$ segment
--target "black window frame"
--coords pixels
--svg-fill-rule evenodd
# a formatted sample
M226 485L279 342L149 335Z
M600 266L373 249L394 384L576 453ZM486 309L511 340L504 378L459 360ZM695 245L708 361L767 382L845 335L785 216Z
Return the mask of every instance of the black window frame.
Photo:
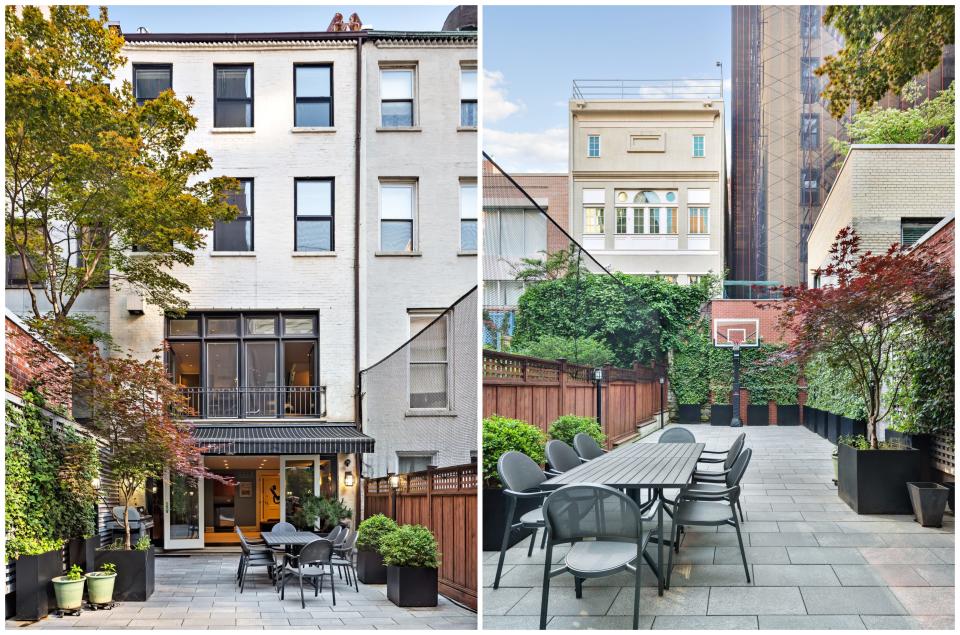
M812 167L802 168L800 174L801 206L814 206L819 205L821 172L819 168ZM810 180L816 183L816 187L808 187L807 184Z
M137 86L137 71L141 69L165 69L169 71L169 85L168 89L172 91L172 77L173 63L137 63L132 65L132 87L135 99L139 107L143 106L145 102L156 98L140 98L136 96Z
M241 183L248 183L250 188L249 203L246 216L238 216L232 220L228 221L216 221L214 228L213 252L241 252L246 253L255 251L255 226L254 219L255 197L255 179L251 177L234 177ZM222 223L225 224L236 223L238 222L245 222L249 223L250 229L250 241L249 248L245 250L229 249L217 249L217 226Z
M418 70L416 66L380 66L380 73L380 127L391 129L395 128L399 129L417 127L416 96L416 83ZM398 71L411 72L411 97L408 99L387 99L382 96L382 78L384 72L395 72ZM386 125L384 121L383 103L407 103L410 102L410 123L406 125Z
M334 106L334 67L333 63L295 63L293 66L293 95L294 99L293 112L294 127L317 127L315 126L300 126L297 121L297 107L299 103L325 103L329 104L329 121L327 125L322 127L335 127ZM297 70L300 68L317 68L319 67L328 68L330 81L329 93L329 97L298 97L297 92Z
M820 137L821 119L819 113L801 113L800 130L800 145L802 150L816 150L820 148L821 141ZM805 129L805 121L815 121L815 131L813 134ZM814 141L810 141L812 136Z
M253 63L225 63L225 64L213 64L213 104L214 110L213 123L213 127L226 129L237 128L255 128L255 75ZM250 74L250 98L222 98L217 96L217 70L221 68L249 68ZM250 126L217 126L217 108L220 101L244 103L249 102L250 106Z
M335 177L294 177L294 251L300 253L335 253L335 204L336 198L335 191ZM302 218L298 212L298 189L297 184L302 181L324 181L330 183L330 213L328 216L316 215L305 215ZM328 220L330 224L330 247L328 251L318 250L303 250L299 249L298 238L298 226L301 219L305 222L320 221Z
M943 220L943 217L901 217L900 222L900 244L904 247L911 247L917 243L923 236ZM916 239L907 244L905 239L904 230L911 225L918 226L925 231L916 235Z

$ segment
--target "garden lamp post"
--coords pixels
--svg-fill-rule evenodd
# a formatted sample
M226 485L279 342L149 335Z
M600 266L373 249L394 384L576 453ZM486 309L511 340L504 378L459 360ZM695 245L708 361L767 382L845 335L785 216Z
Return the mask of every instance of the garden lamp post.
M391 491L391 518L395 520L396 518L396 503L397 491L400 485L400 476L392 472L388 472L388 481Z
M596 367L593 371L593 378L596 389L596 403L597 423L602 427L602 384L604 377L604 371L603 367Z
M659 399L660 421L660 429L662 430L664 426L664 396L665 378L660 376L659 381Z

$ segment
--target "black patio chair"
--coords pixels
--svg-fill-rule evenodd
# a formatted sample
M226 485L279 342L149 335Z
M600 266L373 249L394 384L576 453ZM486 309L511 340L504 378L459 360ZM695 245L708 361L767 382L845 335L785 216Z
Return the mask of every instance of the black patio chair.
M276 562L273 550L258 548L250 545L243 534L239 527L234 527L240 541L241 551L241 556L237 576L240 588L240 593L242 594L245 586L247 571L250 567L265 567L272 582L276 569Z
M333 606L336 606L333 565L333 544L329 539L319 538L304 546L297 555L290 555L281 577L281 600L285 599L285 590L287 579L295 575L298 579L302 608L305 608L305 601L303 589L303 579L307 578L308 583L313 585L316 598L322 590L323 578L329 576Z
M693 483L705 483L722 484L726 483L731 470L736 460L742 452L745 440L745 434L741 433L735 440L729 449L725 452L726 456L722 461L722 470L718 471L699 471L695 470L692 476ZM737 506L740 514L741 522L745 519L742 511L742 507L738 499ZM715 462L711 458L711 462Z
M658 439L658 443L695 443L696 439L693 433L684 428L674 427L664 431Z
M349 535L340 546L334 548L334 556L331 563L340 571L341 576L346 575L347 586L354 584L357 593L359 590L356 569L354 562L356 553L356 544L358 536L358 532L352 530ZM353 582L351 584L351 573Z
M714 526L729 525L735 527L747 581L751 581L735 505L738 501L740 493L740 481L748 465L752 455L752 450L748 448L741 452L731 469L723 486L717 486L709 484L691 486L683 489L678 497L673 517L674 522L673 539L676 545L680 525L693 526ZM665 588L669 588L674 550L670 550Z
M502 455L498 461L498 472L503 488L502 492L508 499L505 528L493 588L498 589L503 565L512 532L517 529L533 529L527 556L531 555L538 530L545 527L541 506L522 515L518 522L513 522L519 500L541 500L550 493L539 488L547 478L542 469L529 456L517 451L508 451Z
M580 432L573 438L573 446L582 461L589 461L603 455L606 451L599 445L595 439L586 433Z
M743 446L745 441L745 433L740 433L735 440L729 449L725 450L703 450L698 463L726 463L732 453L733 460L735 460ZM724 469L729 469L729 465L725 465ZM718 455L716 456L704 456L702 455ZM731 460L730 465L733 465Z
M292 524L286 521L277 523L272 527L271 532L280 533L293 533L297 531L295 526Z
M347 528L342 525L338 524L329 532L323 537L333 542L336 547L338 541L342 542L343 535Z
M582 464L579 456L573 448L563 441L554 439L547 442L545 449L545 453L548 466L547 474L551 475L558 475L568 471Z
M566 573L574 575L576 598L582 598L582 584L585 579L605 577L624 571L632 572L635 577L633 628L639 627L639 601L641 585L641 560L645 560L654 569L654 563L645 550L653 532L643 530L644 517L639 507L629 496L608 486L593 484L566 485L550 494L543 505L543 513L548 537L544 567L540 623L541 631L546 628L551 578ZM560 568L552 569L552 550L556 544L571 544Z

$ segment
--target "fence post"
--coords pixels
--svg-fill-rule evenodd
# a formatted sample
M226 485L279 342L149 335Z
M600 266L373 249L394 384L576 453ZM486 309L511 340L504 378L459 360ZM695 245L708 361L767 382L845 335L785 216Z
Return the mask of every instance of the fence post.
M427 481L426 485L427 489L426 499L427 497L427 525L432 530L434 526L433 521L433 517L432 496L434 488L434 477L437 466L433 465L427 465Z
M559 417L565 414L564 406L567 387L567 361L564 357L557 360L558 366L558 379L559 383L558 398L558 406L557 411Z

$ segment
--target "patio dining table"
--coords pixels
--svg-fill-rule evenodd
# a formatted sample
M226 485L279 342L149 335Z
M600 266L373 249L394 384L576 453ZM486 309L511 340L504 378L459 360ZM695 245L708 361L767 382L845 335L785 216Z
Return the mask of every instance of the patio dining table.
M655 497L662 501L664 489L677 489L688 485L705 445L701 443L636 443L623 446L549 479L541 485L545 488L556 488L572 484L602 484L627 491L638 501L641 489L653 489ZM664 587L663 547L670 541L663 539L663 504L657 509L657 561L658 593L662 596Z
M277 532L262 532L260 537L271 547L282 547L286 546L297 547L302 547L320 538L316 533L304 531L298 531L289 533Z

